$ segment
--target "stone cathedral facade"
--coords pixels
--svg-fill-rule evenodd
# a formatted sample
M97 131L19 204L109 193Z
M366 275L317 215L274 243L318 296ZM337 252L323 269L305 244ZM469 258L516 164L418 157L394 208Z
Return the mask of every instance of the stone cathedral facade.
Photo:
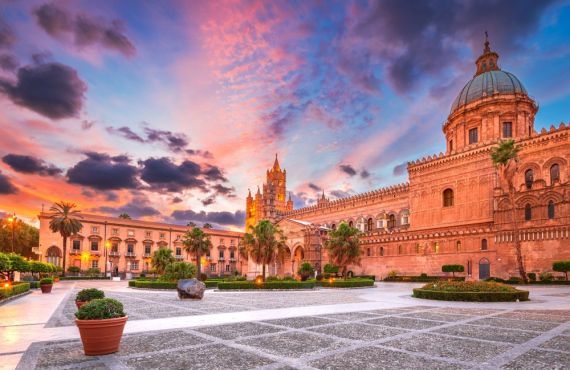
M364 232L362 265L349 267L356 274L373 274L382 279L393 269L401 275L441 275L442 264L463 264L468 281L493 276L505 278L517 275L513 242L518 237L521 241L526 272L551 271L553 261L570 259L570 125L561 124L537 132L534 128L534 119L539 107L515 75L501 69L498 62L499 56L486 42L482 55L476 61L476 72L461 90L452 104L450 113L442 128L446 143L446 152L409 162L407 167L409 182L341 199L330 200L323 196L316 205L294 210L291 201L285 202L285 171L281 172L278 162L268 171L262 194L247 198L246 228L261 219L269 219L283 229L288 237L288 254L268 268L271 274L282 275L295 274L300 262L309 261L319 269L329 261L323 245L328 230L345 221ZM501 141L512 137L520 148L516 184L517 190L515 202L520 233L514 234L509 201L490 158L491 149ZM249 270L257 269L250 262Z

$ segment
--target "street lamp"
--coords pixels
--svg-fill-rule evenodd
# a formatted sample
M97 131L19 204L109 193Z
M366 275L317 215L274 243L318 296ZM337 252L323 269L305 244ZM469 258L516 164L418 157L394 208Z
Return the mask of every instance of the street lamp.
M105 277L107 276L108 263L107 262L108 251L111 246L111 243L108 241L106 241L105 244Z
M13 216L9 217L8 220L11 224L12 228L12 233L11 248L11 252L14 253L15 234L15 225L17 218L14 212Z

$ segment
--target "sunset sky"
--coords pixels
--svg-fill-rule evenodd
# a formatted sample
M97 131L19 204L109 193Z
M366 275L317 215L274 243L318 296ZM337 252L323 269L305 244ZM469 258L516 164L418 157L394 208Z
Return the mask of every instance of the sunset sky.
M288 190L292 192L296 208L312 203L322 190L332 199L407 181L406 162L445 150L445 141L440 127L446 119L453 99L475 72L475 60L482 52L486 29L492 49L500 54L499 67L516 75L540 106L535 123L536 130L570 120L570 2L538 1L162 1L0 1L0 213L15 213L32 223L40 210L59 200L75 201L82 211L116 216L124 211L135 218L184 224L209 222L222 228L243 228L246 191L256 192L278 152L281 167L287 169Z

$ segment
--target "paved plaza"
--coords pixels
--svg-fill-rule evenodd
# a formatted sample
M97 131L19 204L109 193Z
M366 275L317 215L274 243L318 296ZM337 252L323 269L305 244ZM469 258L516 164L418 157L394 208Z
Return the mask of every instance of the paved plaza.
M570 287L530 286L532 301L515 303L473 303L421 300L410 297L411 289L422 284L377 283L375 288L343 290L339 289L324 289L312 291L223 292L208 290L202 301L179 301L174 291L145 291L128 288L125 282L60 282L51 295L36 292L0 307L1 335L0 367L24 369L59 369L78 368L101 369L181 369L185 368L230 369L414 369L570 369ZM107 296L121 300L129 317L119 353L103 356L85 356L73 320L75 292L87 287L101 287Z

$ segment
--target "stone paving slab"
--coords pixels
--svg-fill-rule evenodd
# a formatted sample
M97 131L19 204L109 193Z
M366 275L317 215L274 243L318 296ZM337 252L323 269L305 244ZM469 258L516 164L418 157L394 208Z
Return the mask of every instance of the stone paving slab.
M327 325L327 326L309 329L309 331L320 333L341 338L364 341L371 341L393 336L407 332L407 330L369 325L358 323L346 323L348 324Z
M445 322L432 321L417 319L401 317L383 317L378 319L368 320L365 323L387 326L402 328L407 329L425 329L445 324Z
M557 336L553 338L542 344L541 347L570 352L570 339L566 336ZM570 357L569 360L569 365L568 365L570 368Z
M453 314L447 313L442 313L427 311L429 312L417 312L401 315L401 317L417 318L420 319L438 321L449 322L460 321L465 320L470 318L470 316Z
M559 370L568 369L570 366L570 354L559 353L555 352L534 349L520 356L506 365L502 367L502 369L525 370L535 370L539 369L544 370L553 369Z
M272 320L262 321L265 323L292 328L306 328L321 325L328 324L336 322L323 317L314 317L308 316L310 317L302 317L288 318Z
M280 331L286 330L267 325L263 325L258 323L246 322L248 323L241 323L218 326L205 327L196 329L195 330L205 334L225 340L234 339L241 337L280 332Z
M525 342L538 336L539 333L501 328L493 327L488 327L469 325L457 325L452 327L440 328L434 332L467 338L474 338L504 343L513 343L520 344Z
M510 329L517 329L537 331L545 332L550 330L560 325L559 323L536 321L521 320L509 319L495 318L491 317L492 318L487 318L469 322L470 325L477 325L498 327Z

